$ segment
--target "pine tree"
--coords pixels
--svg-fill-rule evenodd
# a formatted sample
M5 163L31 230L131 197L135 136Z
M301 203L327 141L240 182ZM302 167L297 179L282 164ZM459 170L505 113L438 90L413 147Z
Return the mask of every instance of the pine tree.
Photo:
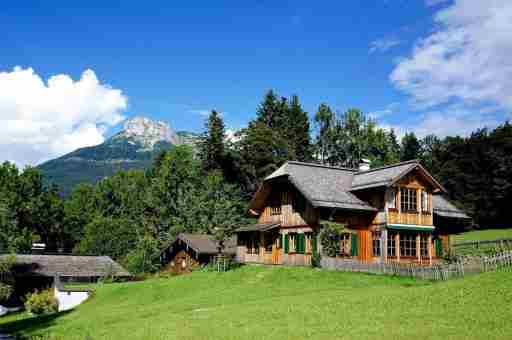
M385 164L391 164L396 163L400 161L400 146L397 139L394 129L390 129L389 133L387 135L387 150L385 158Z
M303 162L310 161L312 157L311 152L310 127L308 114L301 107L298 96L294 95L292 97L287 116L287 131L288 137L295 160Z
M256 113L257 117L256 118L257 123L261 123L270 128L274 127L274 126L279 119L276 117L279 110L279 106L283 104L278 102L278 99L273 90L269 90L265 95L263 102L259 106Z
M316 156L322 164L326 164L329 157L329 146L331 145L330 141L332 138L335 118L334 114L328 105L324 104L321 104L318 109L317 113L315 115L314 119L318 130L316 143L315 144L315 150Z
M201 141L200 153L201 157L203 171L208 172L215 170L222 170L225 156L224 142L225 136L225 128L223 120L221 116L217 111L213 110L209 116L206 125L206 131Z
M406 161L420 158L421 146L414 132L410 133L406 133L402 140L401 157L400 156L401 161Z

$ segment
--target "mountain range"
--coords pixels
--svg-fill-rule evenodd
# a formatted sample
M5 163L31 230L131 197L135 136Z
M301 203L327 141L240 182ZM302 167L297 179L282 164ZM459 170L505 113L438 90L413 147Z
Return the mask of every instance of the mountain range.
M93 184L106 177L110 176L120 169L146 169L150 167L154 158L160 151L169 149L176 145L194 145L200 136L192 132L183 131L177 132L167 123L160 121L156 121L143 117L134 117L124 122L124 128L101 144L94 146L81 148L58 158L48 161L38 166L42 173L46 183L57 184L64 194L69 194L74 186L80 183L86 183Z

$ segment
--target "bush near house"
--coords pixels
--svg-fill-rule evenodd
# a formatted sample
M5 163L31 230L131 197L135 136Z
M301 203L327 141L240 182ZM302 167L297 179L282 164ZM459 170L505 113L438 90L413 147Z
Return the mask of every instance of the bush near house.
M38 291L31 293L27 295L25 305L25 309L30 313L35 315L50 314L58 311L58 300L55 298L53 290L48 289L46 290Z

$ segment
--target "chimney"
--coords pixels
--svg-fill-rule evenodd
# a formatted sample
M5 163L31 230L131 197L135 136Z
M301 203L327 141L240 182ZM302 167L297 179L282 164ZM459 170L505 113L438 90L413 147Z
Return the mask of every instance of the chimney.
M371 163L369 159L361 159L361 161L359 163L359 171L366 171L370 170L370 163Z

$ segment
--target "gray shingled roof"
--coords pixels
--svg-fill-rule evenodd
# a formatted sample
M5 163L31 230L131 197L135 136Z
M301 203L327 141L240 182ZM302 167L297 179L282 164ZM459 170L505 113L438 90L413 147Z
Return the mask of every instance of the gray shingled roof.
M237 228L237 232L243 232L258 231L262 231L264 232L278 227L281 225L278 223L270 223L268 224L256 224L242 227L238 229Z
M414 160L406 162L398 163L393 165L387 166L366 171L359 172L355 174L352 183L351 190L361 189L379 186L387 186L391 184L398 178L414 168L418 165L418 162Z
M265 179L266 181L281 177L286 176L289 180L311 203L315 207L338 208L356 210L376 211L377 210L348 191L352 185L353 178L356 171L351 169L332 167L308 163L294 162L287 162L281 167Z
M13 270L17 275L38 275L54 277L54 276L79 278L100 277L107 275L113 275L119 277L128 277L132 275L120 265L107 256L79 256L57 255L15 255L15 262Z
M442 217L453 218L466 219L470 219L470 217L464 213L464 212L457 208L450 202L444 197L441 195L437 194L432 196L434 214L436 214Z
M211 235L199 234L182 233L177 236L177 239L182 241L186 243L190 247L199 254L213 255L218 253L217 241ZM236 254L236 239L233 237L225 242L225 246L224 253L229 254Z

